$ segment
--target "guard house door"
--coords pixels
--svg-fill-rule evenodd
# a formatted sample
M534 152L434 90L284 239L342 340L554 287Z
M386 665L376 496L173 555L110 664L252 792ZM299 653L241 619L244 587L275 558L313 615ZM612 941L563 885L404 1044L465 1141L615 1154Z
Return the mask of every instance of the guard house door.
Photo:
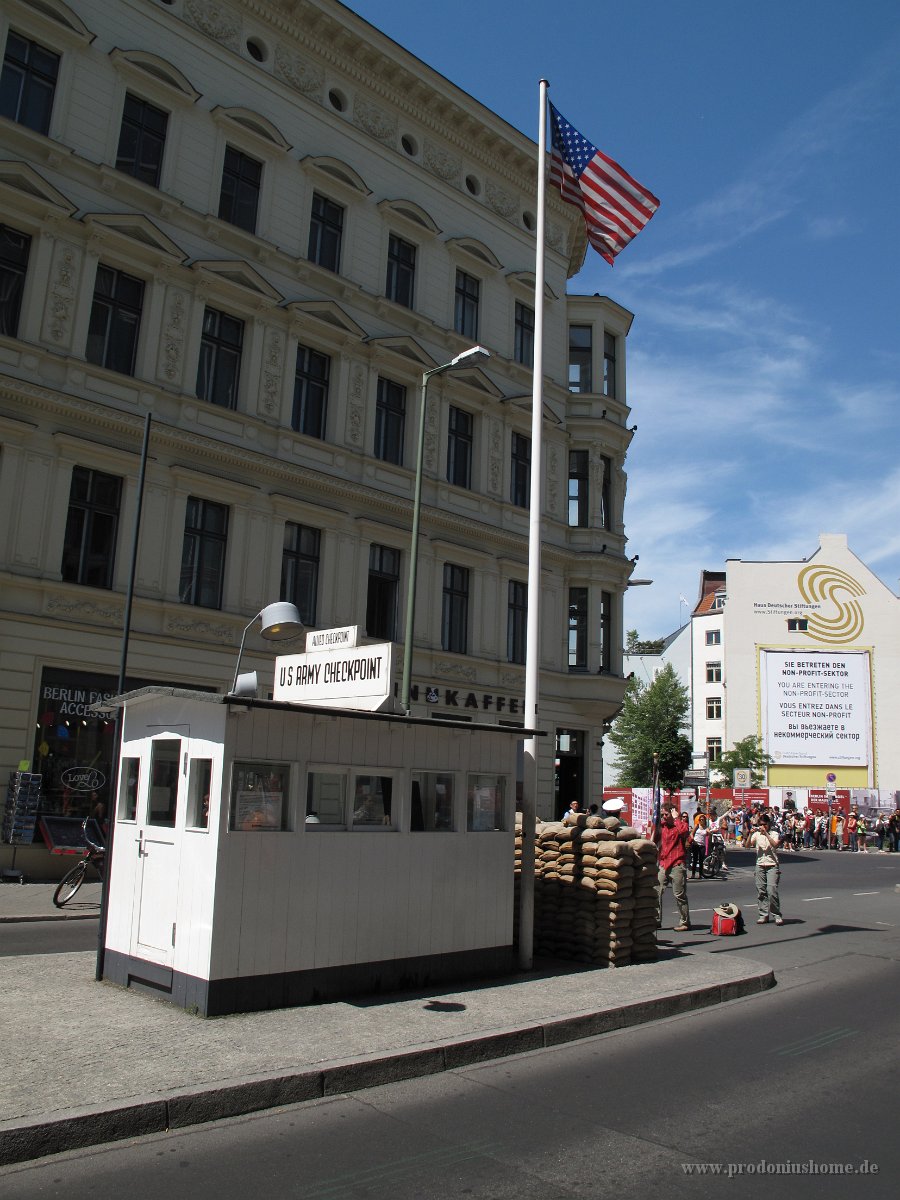
M167 966L173 961L180 850L177 832L179 805L182 790L182 740L174 738L164 738L152 741L148 791L141 806L136 841L138 864L135 876L135 897L131 952L133 956Z

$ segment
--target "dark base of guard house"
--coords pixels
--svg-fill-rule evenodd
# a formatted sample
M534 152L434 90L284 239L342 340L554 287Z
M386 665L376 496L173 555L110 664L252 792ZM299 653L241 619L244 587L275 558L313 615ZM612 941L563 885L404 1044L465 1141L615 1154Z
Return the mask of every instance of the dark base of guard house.
M108 949L104 956L104 979L117 985L145 992L201 1016L212 1017L344 1000L350 997L420 989L447 982L504 975L516 971L515 947L505 946L445 954L218 980L206 980Z

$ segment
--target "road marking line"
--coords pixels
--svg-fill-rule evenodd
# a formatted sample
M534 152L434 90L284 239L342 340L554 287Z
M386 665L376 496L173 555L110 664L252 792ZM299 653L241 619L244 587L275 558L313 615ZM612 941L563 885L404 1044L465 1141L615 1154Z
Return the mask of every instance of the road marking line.
M806 1038L800 1041L775 1050L774 1053L780 1056L795 1056L817 1050L856 1034L857 1030L840 1027L839 1028Z
M857 893L851 894L854 896L859 896L876 895L880 893L877 891L866 891L868 892Z
M893 923L889 923L881 921L876 921L876 924L881 925L888 927L895 927Z
M818 900L829 900L833 898L832 896L816 896L818 897L805 898L801 899L801 902L812 902Z

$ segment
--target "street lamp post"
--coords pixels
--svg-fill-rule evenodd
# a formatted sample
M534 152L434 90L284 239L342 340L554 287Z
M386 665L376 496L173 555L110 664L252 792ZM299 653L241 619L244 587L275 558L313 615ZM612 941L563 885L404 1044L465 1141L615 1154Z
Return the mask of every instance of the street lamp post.
M418 550L425 432L427 389L431 377L467 365L474 359L491 357L485 347L475 346L461 353L448 362L423 372L420 396L420 405L416 470L408 581L404 649L404 660L401 693L401 704L405 713L409 714L412 659L413 627L417 576Z

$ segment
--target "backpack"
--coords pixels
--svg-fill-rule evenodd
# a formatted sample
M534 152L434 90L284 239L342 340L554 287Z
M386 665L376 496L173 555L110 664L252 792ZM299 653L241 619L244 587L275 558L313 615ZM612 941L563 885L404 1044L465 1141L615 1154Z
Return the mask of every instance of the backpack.
M719 936L730 936L742 933L744 929L744 921L740 908L732 903L726 902L714 909L711 928L711 934Z

